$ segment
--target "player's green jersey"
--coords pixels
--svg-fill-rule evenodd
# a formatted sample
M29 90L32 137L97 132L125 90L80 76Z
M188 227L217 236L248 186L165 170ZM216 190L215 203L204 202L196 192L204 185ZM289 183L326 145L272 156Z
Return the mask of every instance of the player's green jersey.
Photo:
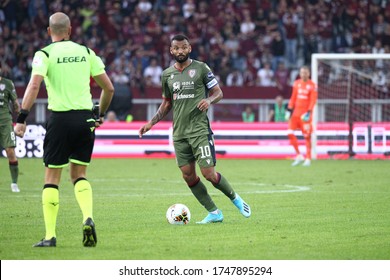
M101 59L90 49L85 46L69 41L55 42L36 52L32 64L32 75L42 75L44 79L48 95L48 109L54 111L87 110L91 110L93 105L92 102L92 96L90 92L90 77L92 77L105 73L105 66Z
M208 93L210 89L218 84L218 83L208 65L200 61L192 60L191 64L181 71L172 66L164 70L162 74L162 93L164 98L170 99L173 105L173 139L175 140L212 133L207 115L207 111L203 112L197 108L198 103L203 99L208 97Z
M10 102L14 102L17 98L16 91L13 83L11 80L1 77L0 80L0 124L4 124L9 122L12 121L12 118L10 106Z

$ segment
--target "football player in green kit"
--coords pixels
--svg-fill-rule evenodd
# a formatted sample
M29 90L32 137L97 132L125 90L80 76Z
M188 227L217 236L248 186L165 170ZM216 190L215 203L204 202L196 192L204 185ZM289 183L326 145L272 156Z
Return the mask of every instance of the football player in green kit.
M251 213L250 207L234 190L226 178L219 173L215 171L216 157L213 135L207 115L208 108L222 99L223 93L216 79L207 64L190 58L191 48L188 37L180 34L174 36L171 40L170 52L176 60L175 64L164 70L162 74L162 91L163 101L154 117L146 124L139 129L139 136L141 137L168 114L173 107L173 141L177 162L185 181L196 198L208 211L208 215L198 223L202 224L222 222L224 218L222 212L214 203L205 186L196 173L196 162L199 166L203 177L211 183L228 197L239 210L244 217L250 217Z
M12 103L13 110L17 113L19 113L20 107L13 82L11 80L4 78L0 76L0 146L4 148L9 162L9 167L12 181L11 186L12 192L20 192L17 182L19 173L18 162L15 152L16 142L16 137L14 132L12 122L12 117L9 105Z

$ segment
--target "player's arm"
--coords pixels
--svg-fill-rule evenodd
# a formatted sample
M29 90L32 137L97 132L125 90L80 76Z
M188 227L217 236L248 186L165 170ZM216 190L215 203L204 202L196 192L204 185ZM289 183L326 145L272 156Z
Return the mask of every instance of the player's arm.
M20 113L20 105L18 99L15 99L13 102L13 111L18 114Z
M218 84L216 85L210 89L209 93L209 97L201 100L197 106L199 110L204 111L206 111L210 106L212 104L218 103L223 97L223 93L221 89Z
M309 96L309 100L308 111L304 114L302 115L301 119L307 122L310 121L312 112L313 112L314 107L317 101L317 99L318 95L316 86L313 82L313 88L310 92Z
M311 112L312 112L317 101L318 96L317 87L313 82L313 88L310 93L309 106L308 110Z
M32 75L30 80L25 91L21 106L21 108L14 131L17 136L22 137L23 137L26 129L26 123L25 121L28 115L31 108L35 102L36 99L39 92L40 86L42 82L44 77L40 75Z
M163 98L163 102L160 105L156 113L150 121L146 124L142 126L139 130L139 137L142 138L142 135L146 133L148 131L156 124L166 116L170 111L172 107L172 103L171 99L167 98Z
M298 86L297 86L296 82L294 82L292 92L292 94L288 104L287 109L291 111L294 109L297 97L298 90Z
M113 97L114 93L114 87L111 81L106 73L104 73L93 77L93 78L102 90L100 97L99 106L99 114L100 120L99 124L97 124L98 127L102 122L103 124L105 114L108 109Z
M20 110L20 105L18 99L18 98L15 87L12 81L11 83L11 96L12 106L13 112L19 114Z
M291 116L293 111L294 111L296 100L297 102L298 90L298 86L296 81L295 81L292 88L292 91L290 100L287 105L286 112L284 117L287 122L289 120Z
M292 94L288 104L286 108L285 116L285 120L288 121L290 118L294 109L297 97L297 93L298 85L297 87L296 82L294 82L292 92Z

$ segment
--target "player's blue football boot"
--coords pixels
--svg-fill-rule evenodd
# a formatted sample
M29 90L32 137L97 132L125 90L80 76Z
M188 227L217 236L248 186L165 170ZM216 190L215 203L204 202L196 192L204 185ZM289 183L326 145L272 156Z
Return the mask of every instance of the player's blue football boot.
M233 204L237 207L242 215L247 218L250 217L251 213L251 209L249 205L236 193L236 198L232 200Z
M215 223L222 222L224 217L223 216L222 211L218 210L218 213L216 214L214 214L210 212L202 221L196 222L198 224L202 224Z

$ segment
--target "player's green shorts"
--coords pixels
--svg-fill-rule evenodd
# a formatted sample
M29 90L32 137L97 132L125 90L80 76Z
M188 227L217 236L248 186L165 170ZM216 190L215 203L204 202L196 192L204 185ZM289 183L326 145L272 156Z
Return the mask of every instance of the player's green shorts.
M212 134L197 136L173 141L176 157L177 163L179 167L186 165L192 162L196 161L200 167L210 167L215 166L216 162L216 156L213 135Z
M8 123L0 125L0 146L4 148L16 147L16 138L13 127L11 122Z

